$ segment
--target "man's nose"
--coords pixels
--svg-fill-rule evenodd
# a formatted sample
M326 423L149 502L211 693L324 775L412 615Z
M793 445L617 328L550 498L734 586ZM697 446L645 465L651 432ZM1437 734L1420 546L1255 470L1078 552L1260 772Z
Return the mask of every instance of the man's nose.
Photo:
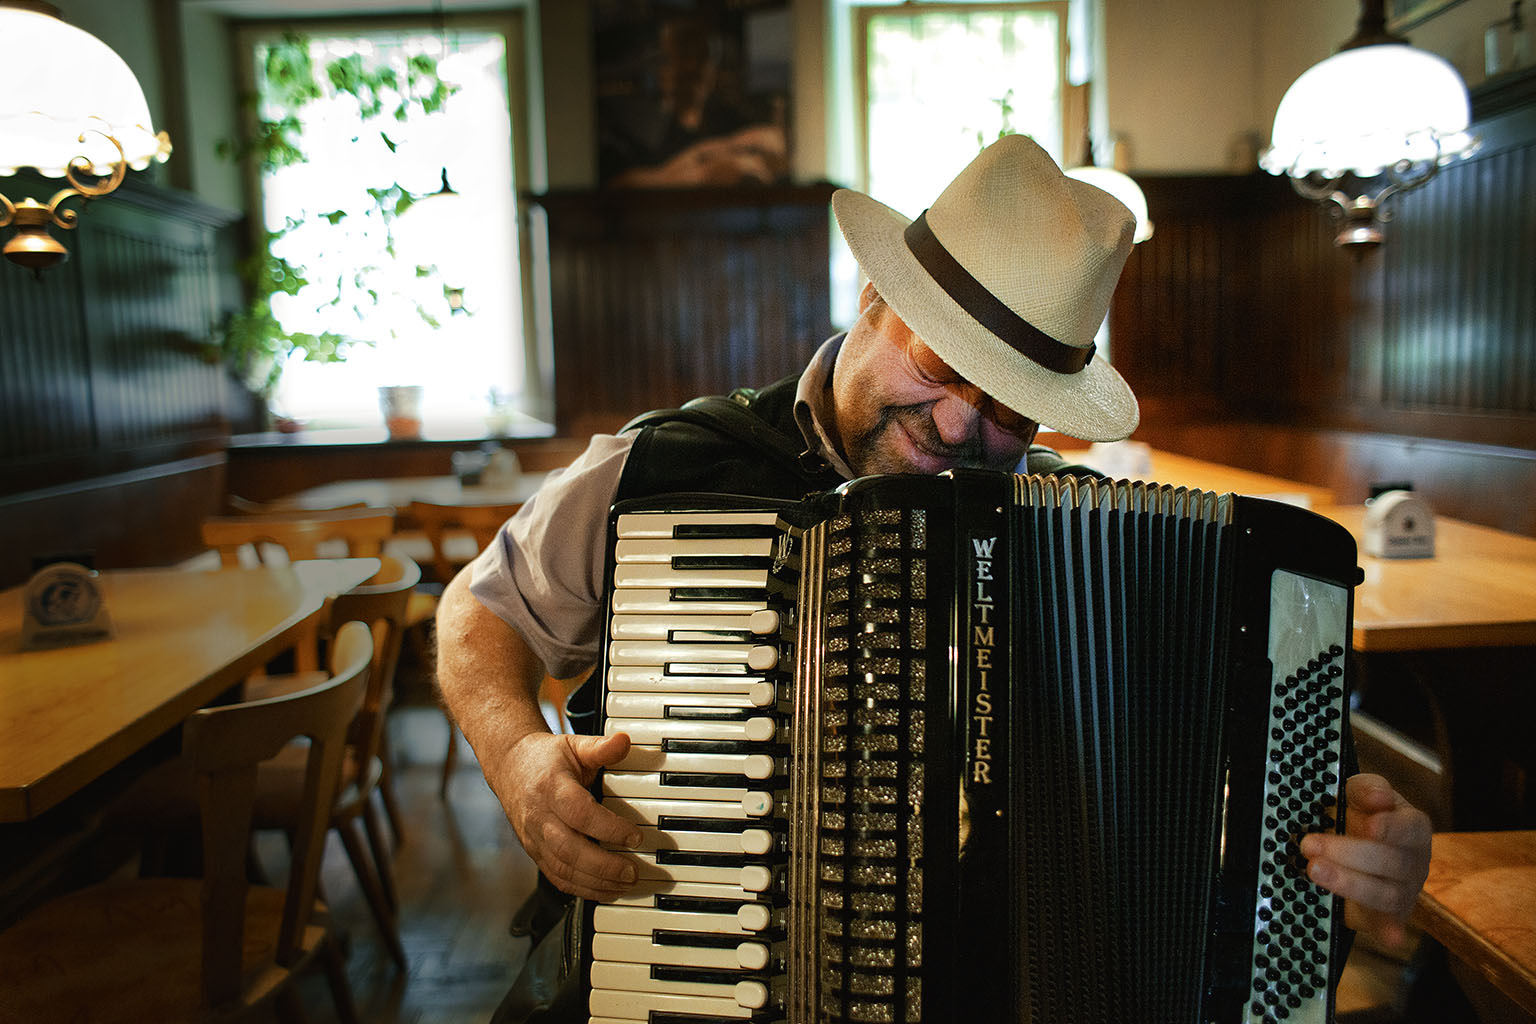
M967 386L948 388L945 396L936 402L932 411L933 421L940 438L946 445L959 445L978 437L982 415L982 406L985 400L977 389Z

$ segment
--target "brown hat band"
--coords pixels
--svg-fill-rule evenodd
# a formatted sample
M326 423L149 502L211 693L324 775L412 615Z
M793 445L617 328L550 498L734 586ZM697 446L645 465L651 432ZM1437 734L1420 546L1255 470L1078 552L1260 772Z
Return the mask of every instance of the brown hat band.
M1078 373L1092 358L1096 346L1092 343L1086 347L1068 345L1052 338L1019 316L968 272L938 240L927 223L926 210L904 230L904 240L918 262L944 291L980 324L1008 345L1044 368L1063 374Z

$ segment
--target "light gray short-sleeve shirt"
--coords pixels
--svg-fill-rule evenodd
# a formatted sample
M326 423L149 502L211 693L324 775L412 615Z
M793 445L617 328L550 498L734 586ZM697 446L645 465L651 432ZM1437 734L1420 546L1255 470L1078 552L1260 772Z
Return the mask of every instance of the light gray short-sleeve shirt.
M495 539L470 565L470 591L482 604L517 630L554 678L569 678L589 669L596 661L601 623L605 540L609 513L635 434L594 436L583 454L564 470L552 473L548 481L502 528ZM794 417L811 449L822 455L845 479L853 476L829 441L826 429L831 405L827 391L841 338L840 334L821 345L798 382Z

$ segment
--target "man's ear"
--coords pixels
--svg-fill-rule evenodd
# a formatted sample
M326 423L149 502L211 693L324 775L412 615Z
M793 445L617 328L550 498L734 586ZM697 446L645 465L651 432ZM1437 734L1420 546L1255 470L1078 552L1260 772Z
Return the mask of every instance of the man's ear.
M873 301L878 298L878 294L872 281L867 281L860 293L858 309L861 315Z

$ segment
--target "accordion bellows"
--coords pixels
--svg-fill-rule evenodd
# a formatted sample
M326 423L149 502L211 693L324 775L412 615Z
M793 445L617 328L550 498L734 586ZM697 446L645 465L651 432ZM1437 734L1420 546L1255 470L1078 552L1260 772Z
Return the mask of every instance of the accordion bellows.
M1263 500L1150 485L959 471L939 477L870 477L795 504L694 495L661 497L616 508L610 542L609 638L601 668L603 731L630 733L632 754L599 780L603 803L642 826L634 891L587 910L582 941L591 1021L681 1024L718 1020L814 1022L1328 1022L1341 959L1337 901L1307 881L1296 843L1308 831L1341 829L1348 648L1356 554L1348 531L1313 513Z

